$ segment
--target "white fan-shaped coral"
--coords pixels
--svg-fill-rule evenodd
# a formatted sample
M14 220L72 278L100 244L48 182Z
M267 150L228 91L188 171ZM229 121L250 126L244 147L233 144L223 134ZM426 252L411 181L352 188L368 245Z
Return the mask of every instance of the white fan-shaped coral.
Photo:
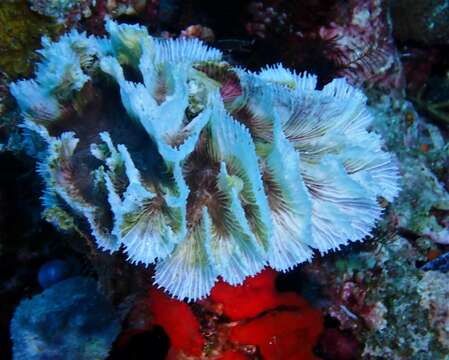
M39 170L45 181L44 207L47 217L61 227L84 218L100 248L113 252L121 247L131 263L156 264L155 281L175 297L196 300L207 295L219 275L230 284L238 284L267 265L283 272L312 258L314 249L324 253L352 241L361 240L369 234L382 212L377 200L381 196L390 201L397 195L399 178L397 166L391 155L384 151L380 136L367 130L372 119L364 95L341 79L336 79L321 90L316 90L316 76L295 73L278 64L267 68L256 74L232 67L221 60L221 53L195 40L157 40L150 37L146 29L135 25L120 25L108 20L106 27L110 37L100 39L73 32L54 43L44 39L43 59L37 68L36 79L20 81L10 86L25 119L23 126L36 133L48 144L47 154L40 160Z

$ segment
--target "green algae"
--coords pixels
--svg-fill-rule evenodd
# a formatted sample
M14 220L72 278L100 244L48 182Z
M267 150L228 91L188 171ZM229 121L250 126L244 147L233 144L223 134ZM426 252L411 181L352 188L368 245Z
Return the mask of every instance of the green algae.
M10 1L12 0L0 1L0 66L1 72L11 80L31 75L33 69L33 65L38 56L34 51L40 47L42 35L53 37L62 31L62 26L56 24L54 20L40 15L31 11L28 7L26 0Z

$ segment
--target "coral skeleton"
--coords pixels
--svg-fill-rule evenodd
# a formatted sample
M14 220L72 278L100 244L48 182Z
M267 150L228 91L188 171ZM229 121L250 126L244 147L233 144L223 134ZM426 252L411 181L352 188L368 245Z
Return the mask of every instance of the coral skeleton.
M155 264L155 282L176 298L194 300L207 296L218 277L231 284L239 284L268 266L283 272L312 258L315 250L324 253L368 236L382 212L379 196L391 202L399 191L399 172L394 158L384 150L380 136L368 130L372 119L363 93L338 78L318 90L316 77L308 74L298 74L278 64L253 73L224 62L220 51L208 47L196 39L161 40L151 37L144 27L106 22L108 37L100 38L73 31L54 43L44 38L35 79L18 81L9 86L23 114L23 127L46 143L46 150L39 154L39 171L45 181L44 216L63 230L80 223L88 226L99 247L110 253L122 249L133 264Z

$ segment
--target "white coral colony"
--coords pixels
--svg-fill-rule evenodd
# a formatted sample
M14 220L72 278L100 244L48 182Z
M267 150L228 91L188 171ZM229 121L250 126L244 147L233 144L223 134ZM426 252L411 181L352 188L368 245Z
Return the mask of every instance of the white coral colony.
M158 40L149 36L145 28L107 21L108 38L96 38L73 32L54 43L44 39L35 79L15 82L10 88L23 113L23 126L38 134L48 146L40 156L39 170L47 186L43 197L46 218L63 228L80 219L89 227L100 248L111 252L122 248L132 263L156 264L155 281L175 298L194 300L207 296L218 276L232 284L238 284L267 266L284 271L312 258L314 248L323 253L367 236L382 213L377 198L381 196L390 201L398 194L398 169L391 156L383 150L380 136L366 130L371 121L364 94L338 78L320 90L316 90L316 77L307 74L299 75L277 64L254 74L229 65L221 60L221 53L195 40Z

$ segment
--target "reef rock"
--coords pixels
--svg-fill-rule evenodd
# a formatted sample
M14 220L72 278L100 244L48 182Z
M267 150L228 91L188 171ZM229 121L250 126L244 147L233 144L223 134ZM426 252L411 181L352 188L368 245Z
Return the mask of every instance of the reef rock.
M436 45L449 44L449 28L447 25L447 20L449 17L449 3L445 0L417 0L413 1L403 0L396 0L391 2L392 14L394 25L394 34L397 39L401 41L412 41L427 46L432 46Z
M98 292L96 283L93 279L81 277L75 277L58 283L47 289L43 293L22 301L17 308L11 322L11 334L13 342L13 360L31 360L54 359L80 360L103 359L107 357L113 342L120 330L119 322L114 316L114 311L112 306L104 296Z
M59 22L62 23L69 18L78 19L78 20L82 17L88 17L91 15L91 11L90 6L96 1L88 0L29 0L30 8L34 11L38 12L39 14L54 18Z
M431 327L435 329L438 340L444 348L449 349L449 304L447 300L449 297L449 287L447 286L449 279L449 274L436 271L429 271L424 274L418 285L418 292L421 297L421 304L428 312L428 319Z

